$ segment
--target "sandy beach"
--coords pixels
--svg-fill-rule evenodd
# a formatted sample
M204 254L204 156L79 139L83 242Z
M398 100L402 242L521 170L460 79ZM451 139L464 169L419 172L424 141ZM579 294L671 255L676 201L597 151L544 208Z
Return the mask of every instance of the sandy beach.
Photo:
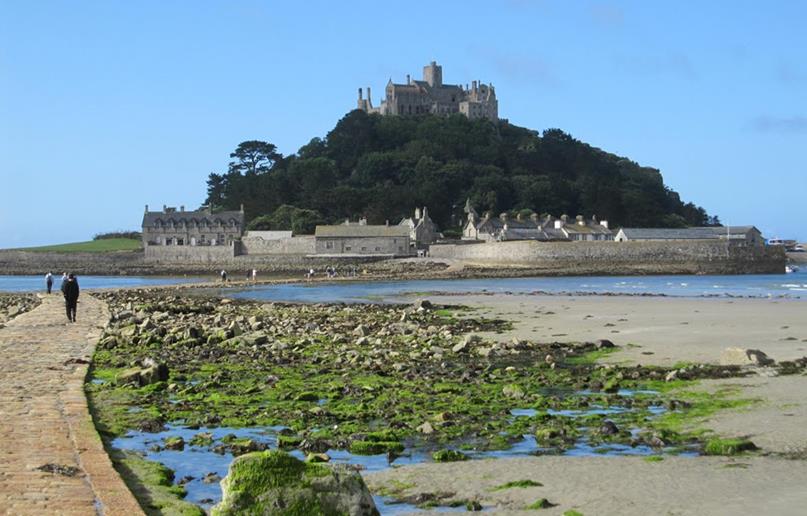
M694 389L706 392L730 386L735 398L756 400L742 409L720 411L697 425L722 437L748 437L762 450L749 457L666 457L662 462L649 462L641 458L613 457L533 457L448 464L424 464L365 475L372 489L398 488L405 497L425 493L453 493L453 499L475 499L497 514L518 513L541 497L557 505L542 512L558 515L573 509L583 514L804 514L807 500L807 416L807 375L771 377L764 371L745 378L701 381ZM433 298L434 302L472 306L472 316L500 317L514 322L513 331L485 337L503 340L518 338L542 341L576 342L610 338L620 349L603 360L614 363L670 365L683 362L718 363L723 349L733 346L760 349L779 362L807 356L807 303L787 300L580 296L470 295ZM504 482L529 479L542 483L543 487L491 490Z

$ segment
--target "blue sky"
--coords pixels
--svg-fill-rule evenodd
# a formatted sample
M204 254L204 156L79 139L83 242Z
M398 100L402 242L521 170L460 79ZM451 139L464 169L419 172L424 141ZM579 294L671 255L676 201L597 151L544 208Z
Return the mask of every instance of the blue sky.
M244 139L261 139L275 143L283 154L292 153L314 136L322 136L355 104L358 87L372 86L376 104L388 77L402 83L407 73L419 78L423 65L434 59L443 65L444 82L464 84L476 79L495 84L502 116L515 124L540 130L556 126L591 144L661 170L666 184L729 224L756 224L767 237L807 239L802 209L807 195L807 46L807 2L709 1L533 1L285 2L263 1L221 2L33 2L3 1L0 25L0 248L85 240L97 232L139 228L144 204L198 206L204 199L207 174L226 170L230 152Z

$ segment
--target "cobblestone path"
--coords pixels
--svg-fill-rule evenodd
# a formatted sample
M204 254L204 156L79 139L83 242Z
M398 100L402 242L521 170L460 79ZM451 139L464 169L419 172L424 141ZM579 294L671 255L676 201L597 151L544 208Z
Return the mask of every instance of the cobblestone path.
M108 316L107 305L83 292L79 301L77 323L68 323L61 294L45 295L41 305L9 322L0 332L0 515L94 514L135 516L143 512L112 466L89 416L83 384L91 354Z

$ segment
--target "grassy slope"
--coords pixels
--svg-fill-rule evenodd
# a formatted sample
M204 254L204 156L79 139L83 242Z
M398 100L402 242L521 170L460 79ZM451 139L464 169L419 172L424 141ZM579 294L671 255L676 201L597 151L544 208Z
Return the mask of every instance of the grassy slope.
M126 251L138 250L142 248L140 239L131 239L119 238L117 239L106 239L83 242L70 243L46 246L17 249L22 251L41 252L103 252Z

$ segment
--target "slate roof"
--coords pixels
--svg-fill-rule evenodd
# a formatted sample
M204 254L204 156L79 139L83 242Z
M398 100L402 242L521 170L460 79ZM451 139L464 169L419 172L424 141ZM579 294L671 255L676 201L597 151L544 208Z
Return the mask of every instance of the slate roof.
M409 237L411 231L408 227L400 225L332 225L318 225L315 230L315 237L322 237L361 238L366 237Z
M703 227L681 228L620 228L624 235L630 240L689 240L696 239L700 240L725 238L727 234L732 238L745 238L749 231L756 230L755 226L731 226L727 227Z
M239 226L242 226L244 221L244 213L240 211L225 211L212 214L205 210L200 210L196 211L174 211L170 212L156 211L145 212L142 223L142 227L153 227L156 221L161 221L164 223L168 223L172 221L176 224L184 221L185 223L206 221L209 224L214 224L220 222L225 225L229 225L231 220L235 220Z

